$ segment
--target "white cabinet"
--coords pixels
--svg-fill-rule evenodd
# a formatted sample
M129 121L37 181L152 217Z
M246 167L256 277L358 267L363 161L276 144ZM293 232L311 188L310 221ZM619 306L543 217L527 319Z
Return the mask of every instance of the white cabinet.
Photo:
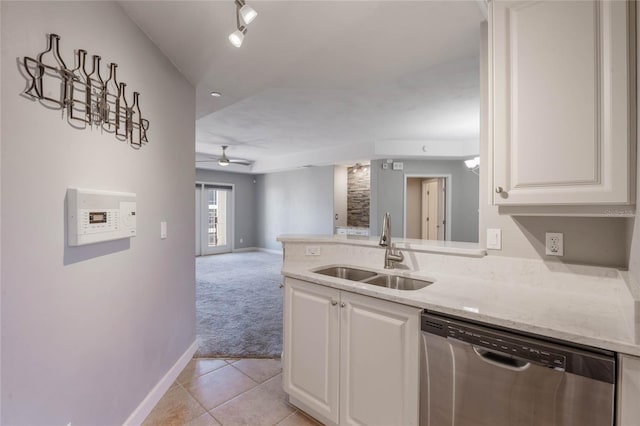
M288 278L285 282L283 378L284 389L291 396L291 402L327 423L346 425L418 425L419 403L419 325L420 309Z
M339 294L337 290L292 279L286 278L284 298L283 387L288 394L306 405L312 415L318 415L331 422L338 423L340 318Z
M640 358L619 354L619 380L617 396L618 396L618 426L635 426L640 425L640 406L638 403L640 400Z
M635 154L633 141L635 121L635 56L629 52L635 45L629 34L634 36L632 4L624 1L496 1L490 3L489 33L490 81L490 138L493 142L494 203L498 205L569 205L628 204L634 202Z

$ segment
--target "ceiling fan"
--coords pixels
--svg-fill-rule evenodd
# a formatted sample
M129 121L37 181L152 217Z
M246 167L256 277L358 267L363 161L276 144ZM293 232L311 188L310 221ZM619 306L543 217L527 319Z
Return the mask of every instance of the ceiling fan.
M236 164L248 166L251 165L251 161L243 159L238 159L228 158L226 154L227 145L222 146L222 155L216 159L206 160L196 160L196 162L208 162L217 161L219 166L227 166L230 164Z

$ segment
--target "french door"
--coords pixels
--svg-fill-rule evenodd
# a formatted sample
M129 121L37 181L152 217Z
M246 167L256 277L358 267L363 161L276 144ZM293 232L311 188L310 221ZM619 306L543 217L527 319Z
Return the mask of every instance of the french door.
M233 237L232 232L233 198L233 187L223 185L198 183L195 188L196 212L196 255L206 255L223 253L232 251L232 245Z

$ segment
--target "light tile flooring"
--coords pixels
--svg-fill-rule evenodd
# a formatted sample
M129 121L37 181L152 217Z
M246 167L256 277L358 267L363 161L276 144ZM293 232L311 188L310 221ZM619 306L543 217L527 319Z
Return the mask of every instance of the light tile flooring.
M312 426L320 424L308 417L287 402L282 386L281 364L279 359L219 359L200 358L191 360L153 410L145 420L143 425L171 425L208 426L212 425L289 426Z

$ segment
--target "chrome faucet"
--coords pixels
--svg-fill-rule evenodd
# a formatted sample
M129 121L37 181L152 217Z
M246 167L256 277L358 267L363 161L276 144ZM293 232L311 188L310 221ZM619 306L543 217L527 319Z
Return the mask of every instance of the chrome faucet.
M391 241L391 224L390 213L386 212L383 218L383 223L381 235L379 245L386 248L385 252L384 265L384 269L393 269L396 263L402 262L404 260L404 256L402 252L398 250L394 249L393 245Z

